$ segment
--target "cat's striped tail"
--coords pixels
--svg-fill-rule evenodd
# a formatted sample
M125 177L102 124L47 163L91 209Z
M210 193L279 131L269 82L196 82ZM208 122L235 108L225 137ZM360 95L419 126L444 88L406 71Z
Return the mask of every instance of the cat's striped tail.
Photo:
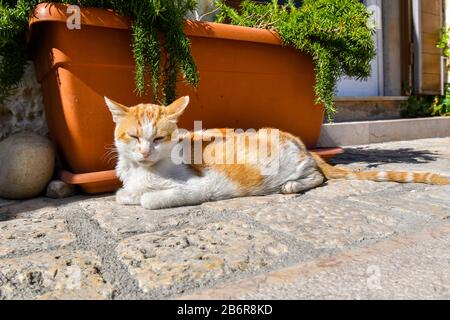
M311 152L310 154L325 177L329 180L335 179L358 180L367 180L379 182L417 183L421 183L433 185L450 185L450 180L447 178L438 174L428 173L401 172L389 171L371 171L353 172L346 169L333 167L327 163L318 155Z

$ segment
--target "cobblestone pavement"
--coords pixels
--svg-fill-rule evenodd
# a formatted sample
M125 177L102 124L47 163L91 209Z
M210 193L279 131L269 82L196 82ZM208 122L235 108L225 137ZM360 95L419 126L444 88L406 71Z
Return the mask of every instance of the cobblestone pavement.
M138 207L124 207L117 205L111 195L91 197L81 196L60 200L40 198L22 202L0 200L0 299L59 299L82 298L92 299L229 298L296 299L325 298L363 299L398 298L450 298L450 187L356 181L331 181L326 185L301 195L275 196L236 199L170 210L147 211ZM450 175L450 138L389 143L348 148L346 153L334 160L334 164L359 168L429 171Z

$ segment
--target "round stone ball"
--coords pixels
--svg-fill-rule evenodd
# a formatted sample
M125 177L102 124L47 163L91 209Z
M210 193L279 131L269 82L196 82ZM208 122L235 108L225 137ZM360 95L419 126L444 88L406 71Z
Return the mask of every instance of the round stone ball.
M53 175L55 164L55 153L52 144L48 139L33 133L20 133L11 136L0 142L0 197L11 199L25 199L34 197L40 195L45 189Z

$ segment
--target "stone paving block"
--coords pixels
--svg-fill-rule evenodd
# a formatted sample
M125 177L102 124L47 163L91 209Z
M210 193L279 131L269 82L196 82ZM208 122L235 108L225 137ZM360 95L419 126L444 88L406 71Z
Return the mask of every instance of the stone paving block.
M24 252L39 251L65 247L75 241L75 235L67 231L65 222L61 219L48 220L38 219L16 219L10 221L0 222L0 257L13 254L20 254Z
M350 245L357 245L365 241L379 240L390 236L406 228L416 217L409 215L403 218L398 215L391 215L386 212L377 209L377 206L366 207L344 200L336 202L319 199L313 199L306 197L299 197L294 201L275 206L268 206L247 211L252 218L276 231L286 233L299 240L306 241L312 244L317 248L340 249ZM426 221L424 218L416 220L416 224L420 225Z
M347 265L328 268L310 277L298 278L294 281L277 285L261 286L256 294L246 294L232 298L245 299L421 299L450 299L450 251L448 247L450 234L442 239L421 242L416 245L407 247L385 254L374 255L365 261L356 261Z
M151 233L128 238L119 243L117 250L118 255L128 268L130 273L136 278L142 290L146 292L153 290L192 286L229 275L253 271L268 267L288 253L288 246L274 239L269 233L254 228L241 221L231 221L214 223L172 231Z
M84 201L81 205L87 212L91 214L93 219L99 223L100 227L118 237L126 236L132 234L151 232L201 223L210 220L215 213L234 212L244 212L248 209L266 205L270 203L281 203L294 198L292 195L270 195L266 197L253 197L239 198L205 203L199 206L195 206L175 208L160 210L148 210L138 206L123 206L116 203L113 197L97 198Z
M350 249L334 255L321 257L284 268L233 282L208 289L201 289L177 298L186 299L450 299L450 252L447 247L450 239L450 224L446 223L413 233L399 236L364 247Z
M5 205L1 206L0 204L0 221L4 221L22 218L52 218L57 210L57 208L51 205L51 203L45 198L38 198L34 199L25 201L13 201L6 202L5 200Z
M32 255L19 258L7 259L0 259L0 300L5 299L108 299L112 297L113 289L104 279L102 275L102 266L99 257L92 252L82 251L75 252L65 251L52 251L54 252L37 253Z
M423 199L423 201L433 201L433 203L441 204L445 206L450 206L450 186L426 186L422 191L415 194L411 194L411 196L416 198L417 199Z
M126 206L120 205L115 202L114 197L108 197L103 199L99 198L94 200L87 201L81 205L92 217L99 225L103 229L111 233L117 237L155 231L184 226L197 220L204 216L204 212L199 207L187 207L159 210L148 210L138 206Z
M242 212L249 208L253 208L270 204L282 203L290 200L296 197L296 195L287 195L276 194L272 195L256 197L244 197L205 203L200 206L208 210L229 211L237 211Z
M386 210L393 210L407 214L413 213L430 217L434 216L441 219L446 219L450 218L450 198L448 198L450 188L446 186L435 186L431 187L428 187L426 192L413 190L409 192L392 194L379 194L375 196L366 195L355 197L353 196L348 198L348 200L373 206L378 206ZM433 192L437 192L438 196L432 196Z
M356 181L346 180L330 180L324 185L317 188L311 190L306 193L307 196L325 199L334 199L340 197L359 196L357 195L371 194L382 191L389 190L396 190L401 189L399 185L395 183L383 183L367 181L362 181L354 180Z
M43 218L49 219L61 217L63 210L70 207L79 208L78 204L87 198L84 196L77 196L72 198L53 200L55 199L43 198L38 198L22 201L11 201L7 202L2 206L0 201L0 222L16 219L27 218Z

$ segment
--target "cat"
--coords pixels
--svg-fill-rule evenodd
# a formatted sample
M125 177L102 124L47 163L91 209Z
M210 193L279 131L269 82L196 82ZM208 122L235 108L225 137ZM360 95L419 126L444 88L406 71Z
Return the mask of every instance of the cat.
M192 11L190 11L186 14L186 18L189 19L199 21L208 21L212 22L215 21L215 17L218 13L218 9L215 3L218 0L199 0L197 4L196 9Z
M288 133L268 128L253 132L234 132L227 129L206 130L190 132L178 130L177 121L189 104L189 97L185 96L178 99L167 107L150 104L142 104L132 107L128 107L104 97L116 126L114 135L118 156L116 171L118 176L123 183L123 187L116 193L117 203L125 205L140 205L148 209L159 209L200 204L206 202L246 196L262 196L276 193L289 194L301 193L319 186L329 179L350 179L407 183L423 183L437 185L449 185L449 179L438 174L375 171L355 172L329 165L319 155L308 151L300 139ZM256 161L235 161L239 153L251 157L256 151L252 150L248 138L254 138L258 147L271 145L266 157L262 157ZM200 145L201 156L206 158L195 161L195 154L180 152ZM260 134L264 130L269 133L277 133L278 140L272 140ZM231 162L218 161L231 154ZM174 154L180 154L183 161L175 160ZM244 143L235 143L244 136ZM209 161L204 161L209 155Z

